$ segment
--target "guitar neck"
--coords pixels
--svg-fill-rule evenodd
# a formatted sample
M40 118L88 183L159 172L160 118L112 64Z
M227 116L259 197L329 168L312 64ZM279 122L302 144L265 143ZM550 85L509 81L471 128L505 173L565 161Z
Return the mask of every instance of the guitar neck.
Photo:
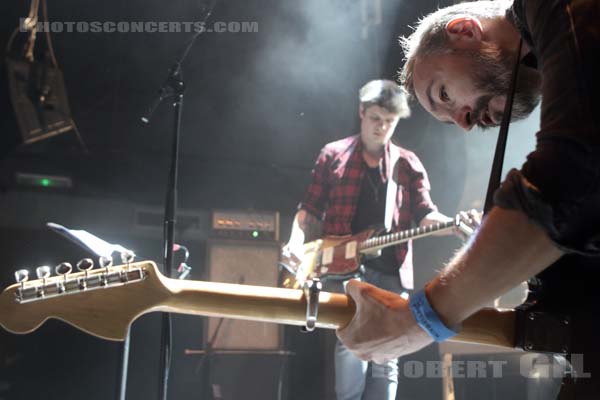
M437 233L453 230L457 224L455 220L444 223L438 223L393 233L368 239L360 243L359 248L361 252L371 252L402 243L414 239L425 237Z
M274 323L302 326L306 323L306 302L302 290L197 281L186 281L162 278L171 295L165 296L163 301L151 310L206 316L232 318ZM463 323L461 331L452 341L499 346L506 348L514 348L515 315L513 310L501 310L486 308L474 314ZM346 294L321 292L319 298L319 308L316 326L321 328L336 329L347 325L351 320L355 311L355 304Z
M306 301L302 290L223 283L196 281L188 281L163 278L163 282L172 294L166 297L159 306L150 311L161 311L206 316L231 318L303 326L306 322ZM321 292L319 298L319 307L317 327L333 329L346 325L353 317L355 310L355 303L345 295L335 293Z
M506 309L484 308L463 321L461 330L459 334L450 339L450 341L472 344L491 345L511 349L516 349L516 311L512 309Z

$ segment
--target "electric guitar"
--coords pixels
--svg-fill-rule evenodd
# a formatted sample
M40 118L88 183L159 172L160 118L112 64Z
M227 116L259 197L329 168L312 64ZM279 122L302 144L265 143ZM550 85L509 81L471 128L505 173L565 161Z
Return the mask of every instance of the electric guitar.
M37 280L29 281L16 274L20 282L7 287L0 295L0 326L13 333L22 334L34 331L50 318L58 319L92 335L109 340L124 341L131 323L144 314L157 311L206 316L233 318L292 325L306 325L307 301L303 290L210 282L179 280L168 278L161 274L153 262L146 261L123 265L97 268L71 273L69 268L57 269L58 276L49 276L49 269ZM473 343L495 345L513 349L515 343L515 311L509 310L483 309L465 321L461 333L452 340ZM319 306L316 327L333 329L346 326L351 320L355 311L355 304L346 294L320 292L318 299Z
M333 279L348 279L357 275L361 269L361 258L366 255L376 255L382 249L412 240L429 236L436 233L451 231L458 228L467 236L473 233L473 229L469 226L457 215L453 220L443 223L438 223L379 236L373 236L377 231L372 229L361 232L355 235L339 236L329 236L303 244L303 255L298 266L283 262L279 263L290 274L282 279L282 287L299 288L308 279L318 278L322 280Z

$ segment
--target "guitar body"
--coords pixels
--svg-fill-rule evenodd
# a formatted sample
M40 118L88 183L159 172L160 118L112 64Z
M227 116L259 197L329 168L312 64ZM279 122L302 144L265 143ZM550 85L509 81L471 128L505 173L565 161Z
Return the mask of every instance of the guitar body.
M378 255L382 249L412 240L431 235L437 232L449 231L458 228L466 234L472 234L472 230L461 222L459 214L455 219L387 234L382 236L373 236L378 232L374 229L366 230L354 235L340 236L328 236L305 244L303 248L303 256L299 265L292 267L286 264L282 264L288 272L283 275L282 286L288 288L300 288L306 280L318 278L322 280L331 279L349 279L361 271L361 254L369 254Z
M361 254L359 245L374 234L375 230L367 230L355 235L339 236L328 236L305 244L303 248L304 252L304 256L294 279L288 279L287 287L298 288L308 279L318 278L322 280L331 279L348 279L355 275L360 271L361 263Z

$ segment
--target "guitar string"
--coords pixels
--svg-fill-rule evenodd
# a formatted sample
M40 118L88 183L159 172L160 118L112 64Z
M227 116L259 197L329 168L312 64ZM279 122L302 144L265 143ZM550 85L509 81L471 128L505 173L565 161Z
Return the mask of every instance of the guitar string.
M432 224L422 227L413 228L408 230L392 233L387 235L370 238L366 240L361 244L361 248L368 247L376 246L403 239L405 235L409 237L419 234L433 232L442 229L444 229L454 224L453 220L448 222Z

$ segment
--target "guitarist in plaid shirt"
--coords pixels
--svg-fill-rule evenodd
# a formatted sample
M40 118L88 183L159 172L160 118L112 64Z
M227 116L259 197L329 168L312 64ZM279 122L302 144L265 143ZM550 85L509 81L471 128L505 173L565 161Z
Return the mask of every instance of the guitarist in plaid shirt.
M421 226L451 220L439 212L430 195L430 184L424 167L415 154L392 143L391 138L399 120L411 115L404 90L395 83L388 80L373 80L363 86L359 91L361 129L359 134L325 145L318 157L312 173L312 181L295 217L289 242L282 253L290 265L302 257L302 244L324 235L346 235L358 233L374 225L383 225L385 216L388 180L392 175L397 183L397 190L393 199L392 230L397 231L410 229L413 223ZM338 400L392 400L396 398L398 367L396 359L381 363L368 363L356 357L338 341L335 350L335 388ZM364 272L360 279L384 289L400 294L406 289L412 289L412 261L411 242L384 249L381 256L363 262ZM396 157L392 156L390 151L394 146ZM402 281L398 278L401 270Z

